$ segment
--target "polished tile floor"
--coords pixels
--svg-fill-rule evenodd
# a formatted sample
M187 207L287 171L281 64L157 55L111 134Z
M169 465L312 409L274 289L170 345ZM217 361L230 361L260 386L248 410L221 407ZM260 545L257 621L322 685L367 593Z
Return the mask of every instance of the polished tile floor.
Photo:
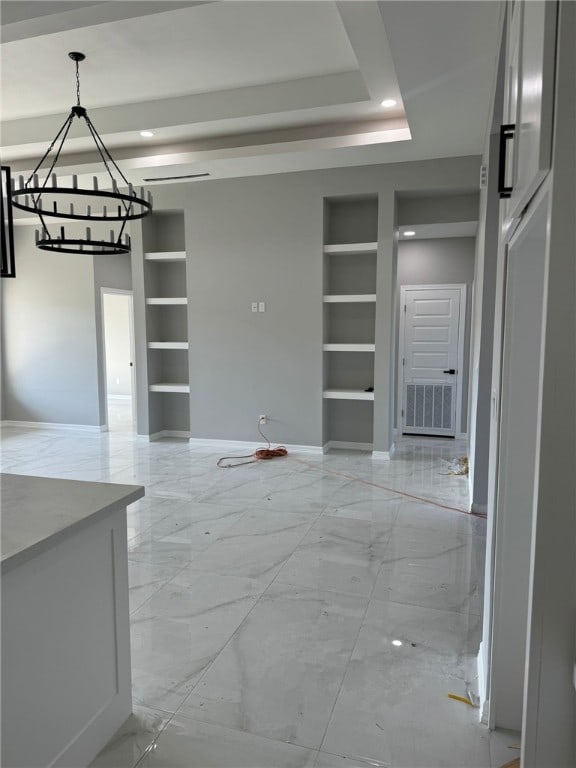
M174 440L150 443L133 435L120 407L108 434L2 429L3 471L145 485L147 497L128 509L134 715L94 762L93 768L327 768L489 768L514 757L501 734L497 739L478 724L477 710L448 698L449 693L463 695L476 678L475 658L481 629L481 575L485 542L483 521L457 511L467 506L467 478L448 474L450 459L463 453L463 446L447 441L405 441L390 462L373 462L369 455L355 453L307 454L231 469L216 468L218 453Z

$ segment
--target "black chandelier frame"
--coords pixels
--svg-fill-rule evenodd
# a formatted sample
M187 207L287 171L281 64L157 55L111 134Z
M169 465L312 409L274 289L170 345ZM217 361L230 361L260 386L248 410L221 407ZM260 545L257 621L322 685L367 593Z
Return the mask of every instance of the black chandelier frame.
M142 186L138 195L110 154L80 101L79 63L87 57L81 52L69 52L69 57L76 63L76 81L77 103L71 110L63 124L38 164L26 180L20 175L18 189L12 181L12 205L18 209L38 215L43 229L36 233L36 244L39 249L67 253L98 253L121 254L130 252L130 237L124 233L127 222L143 218L152 212L152 197L149 191L146 197ZM97 176L93 180L93 189L78 187L77 175L72 175L72 186L60 186L55 171L62 149L75 118L84 120L111 181L112 191L99 190ZM65 229L61 226L58 236L51 236L45 218L56 218L92 222L122 222L118 236L112 230L110 240L92 239L90 227L86 231L86 237L66 237ZM88 197L97 201L102 210L92 210L92 205L87 205L84 213L74 207L74 203L70 203L68 211L58 207L58 197ZM43 182L39 182L39 171L54 149L54 154ZM114 168L129 192L121 192L110 166ZM44 207L42 197L47 196L52 204Z

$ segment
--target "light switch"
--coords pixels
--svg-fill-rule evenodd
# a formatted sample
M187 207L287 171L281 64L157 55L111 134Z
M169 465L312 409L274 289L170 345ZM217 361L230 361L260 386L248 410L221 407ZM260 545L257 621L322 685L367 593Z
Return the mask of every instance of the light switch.
M265 312L266 310L266 306L265 302L261 301L258 305L258 311L261 312Z
M258 302L252 302L251 307L251 311L254 313L258 312Z

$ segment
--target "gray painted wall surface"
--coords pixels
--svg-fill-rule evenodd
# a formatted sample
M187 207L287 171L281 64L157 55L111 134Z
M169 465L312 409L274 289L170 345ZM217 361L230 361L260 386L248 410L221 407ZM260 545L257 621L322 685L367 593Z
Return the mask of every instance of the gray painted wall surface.
M188 295L191 435L198 438L259 440L256 422L260 412L269 415L268 433L272 441L320 446L322 442L322 312L324 199L340 196L379 195L378 230L376 334L374 448L387 451L391 442L391 403L393 392L392 352L396 333L394 308L396 299L395 258L396 251L394 198L396 191L474 189L478 179L479 157L309 172L155 187L156 210L185 209ZM250 313L251 301L267 301L267 313Z
M409 241L400 241L398 247L398 300L401 285L466 284L466 293L465 340L464 345L462 419L459 431L466 432L467 427L470 336L472 297L472 288L474 277L475 238L447 238ZM396 347L396 365L398 361L398 347Z
M442 195L435 197L409 196L407 197L400 195L397 202L398 211L397 212L399 225L414 224L426 224L468 221L476 221L478 217L479 193L461 193L457 194Z
M469 157L212 181L154 187L155 211L184 211L187 263L191 435L199 438L259 440L256 423L260 412L270 415L269 434L272 441L319 446L322 442L322 323L324 198L362 195L378 196L378 228L375 386L374 448L385 452L390 447L394 370L392 357L396 335L396 282L395 193L474 189L478 180L479 157ZM94 272L76 256L65 257L75 267L67 275L79 270L87 282L78 293L52 269L38 272L34 267L41 257L34 247L30 230L29 255L21 258L25 279L8 290L6 312L16 318L32 294L43 307L51 285L81 320L68 328L68 312L61 319L67 334L83 336L77 352L69 344L51 348L50 369L59 381L71 367L82 373L81 386L54 387L55 410L22 411L13 394L28 384L46 392L35 375L18 369L15 336L8 340L10 354L6 358L11 397L5 418L98 424L104 422L98 410L97 333ZM142 367L146 350L141 329L145 327L144 286L141 231L132 228L138 380L138 432L148 432L147 376ZM251 314L251 301L267 301L267 312ZM157 248L169 250L174 246L162 242ZM78 413L74 410L74 397L79 400ZM30 343L19 336L25 349ZM12 319L7 337L16 323ZM24 291L28 281L35 285Z
M3 281L3 332L4 419L9 420L87 425L99 425L99 420L93 258L88 255L77 256L40 251L35 247L33 227L15 227L15 249L17 260L17 279Z

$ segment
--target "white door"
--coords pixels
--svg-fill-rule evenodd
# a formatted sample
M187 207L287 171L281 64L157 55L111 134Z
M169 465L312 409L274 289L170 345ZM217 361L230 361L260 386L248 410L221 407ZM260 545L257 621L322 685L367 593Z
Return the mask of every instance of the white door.
M133 314L133 297L131 291L101 288L104 353L104 373L106 400L107 425L109 430L133 429L135 420L135 404L134 400L135 386Z
M456 435L461 396L465 286L456 285L431 287L407 286L401 287L401 309L399 363L399 424L401 433L446 436L452 437Z

